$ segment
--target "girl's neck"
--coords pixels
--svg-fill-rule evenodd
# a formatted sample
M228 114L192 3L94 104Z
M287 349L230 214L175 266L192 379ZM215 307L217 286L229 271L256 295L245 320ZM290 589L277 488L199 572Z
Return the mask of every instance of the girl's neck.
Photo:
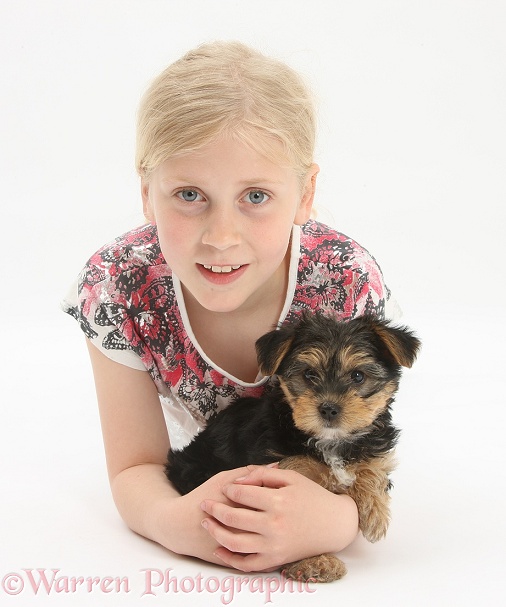
M214 312L205 308L181 285L188 317L192 331L200 347L213 363L234 377L244 382L253 383L259 374L255 346L255 342L260 336L274 328L278 322L286 301L290 260L290 248L282 264L280 277L275 284L275 288L269 289L268 296L254 297L238 309L227 312Z

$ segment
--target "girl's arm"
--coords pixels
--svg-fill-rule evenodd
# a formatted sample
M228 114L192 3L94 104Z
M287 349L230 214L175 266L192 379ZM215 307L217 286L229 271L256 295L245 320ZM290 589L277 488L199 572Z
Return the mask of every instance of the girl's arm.
M225 504L231 504L221 491L222 484L231 482L242 473L247 473L247 469L229 471L218 475L188 495L181 497L168 481L164 472L164 466L170 444L163 414L156 388L148 373L130 368L110 360L87 340L96 385L109 479L113 497L119 512L126 524L134 531L156 542L177 553L195 556L207 561L224 564L214 553L219 544L202 528L201 521L206 516L200 507L202 500L211 498Z
M244 571L261 571L276 568L286 563L324 552L341 550L355 538L359 525L356 504L347 496L336 496L296 472L264 467L247 467L221 472L185 496L180 496L165 477L164 466L170 444L164 418L156 388L148 373L130 368L110 360L88 341L88 346L94 374L111 489L119 513L131 529L177 553L194 556L213 563L226 564ZM233 482L242 477L248 477L244 482Z

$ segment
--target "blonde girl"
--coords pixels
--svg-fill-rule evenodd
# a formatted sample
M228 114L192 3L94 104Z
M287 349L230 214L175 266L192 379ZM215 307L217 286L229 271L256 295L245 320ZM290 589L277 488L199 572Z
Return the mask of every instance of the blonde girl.
M340 551L354 540L358 529L357 509L351 497L333 494L295 472L254 465L221 473L183 497L167 481L163 469L168 449L184 447L211 417L241 396L259 396L270 386L270 378L259 375L254 342L273 327L293 320L304 310L329 312L345 320L368 312L384 318L390 299L379 268L373 258L352 239L310 218L319 168L314 162L315 116L310 94L298 75L287 66L242 44L217 42L196 48L168 67L147 90L139 111L136 160L146 223L106 245L91 257L63 308L77 319L86 336L94 373L111 488L118 511L131 529L175 552L247 571L264 571L315 554Z

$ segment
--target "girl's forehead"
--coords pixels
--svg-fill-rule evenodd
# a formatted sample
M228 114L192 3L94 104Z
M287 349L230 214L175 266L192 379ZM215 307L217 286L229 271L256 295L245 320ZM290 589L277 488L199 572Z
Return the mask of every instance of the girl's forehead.
M219 174L233 174L255 183L260 179L274 182L284 182L295 173L284 156L282 143L273 141L273 153L268 155L251 143L227 136L222 136L194 150L168 158L160 166L160 172L167 176L194 177L202 178Z

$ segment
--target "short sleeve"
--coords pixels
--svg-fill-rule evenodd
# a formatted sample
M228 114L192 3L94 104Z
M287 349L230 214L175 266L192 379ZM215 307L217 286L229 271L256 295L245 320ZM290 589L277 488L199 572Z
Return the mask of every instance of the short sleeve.
M382 319L394 320L400 316L400 310L385 283L381 269L372 255L353 239L323 224L311 220L302 228L300 258L299 263L296 294L294 299L295 309L307 309L333 314L345 321L361 315L372 315Z
M108 321L104 309L100 307L99 297L83 289L79 292L79 281L75 281L61 303L62 310L74 318L87 338L107 357L116 362L137 370L147 370L139 354L134 351L112 322ZM87 271L86 267L83 272ZM101 289L93 289L96 291Z
M160 336L166 338L165 322L160 317L161 302L166 295L167 286L171 281L170 273L161 254L155 225L147 224L126 233L103 246L90 258L62 302L62 309L76 320L87 338L110 359L135 369L149 371L154 378L158 378L152 354L152 345Z
M353 316L361 316L365 314L370 314L375 315L382 319L395 321L401 318L402 312L398 304L392 295L390 290L385 283L384 277L380 267L372 255L358 244L354 243L355 254L354 265L352 272L355 282L355 286L352 290L354 305L354 311Z

